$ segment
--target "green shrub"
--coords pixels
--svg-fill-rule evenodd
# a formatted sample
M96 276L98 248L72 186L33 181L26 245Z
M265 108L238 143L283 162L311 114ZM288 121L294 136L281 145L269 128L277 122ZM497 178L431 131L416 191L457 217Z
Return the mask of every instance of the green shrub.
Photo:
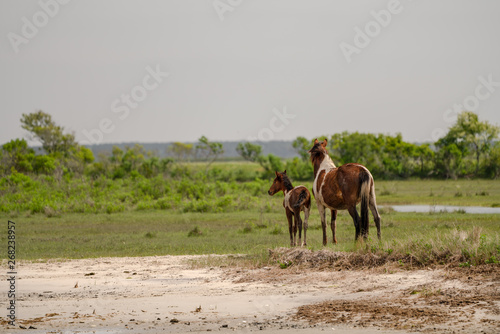
M183 209L183 212L210 212L213 208L208 201L204 200L194 200L190 201L186 204L185 205Z
M21 186L24 188L26 188L30 187L33 183L32 179L27 175L20 173L14 171L8 178L9 181L13 184Z
M202 236L203 234L199 228L198 226L195 226L192 230L188 232L188 237L193 237Z
M157 209L166 210L164 209L169 209L173 208L171 199L170 199L166 197L161 197L163 198L158 199L155 204L154 207Z
M115 204L109 203L106 207L105 211L109 214L114 213L125 211L125 206L122 204Z
M232 196L228 195L226 195L217 199L215 204L217 208L219 208L223 209L228 207L232 205L233 201Z
M37 173L44 174L48 174L53 173L56 168L57 163L55 159L51 156L45 155L38 155L34 157L32 165L33 165L33 171Z

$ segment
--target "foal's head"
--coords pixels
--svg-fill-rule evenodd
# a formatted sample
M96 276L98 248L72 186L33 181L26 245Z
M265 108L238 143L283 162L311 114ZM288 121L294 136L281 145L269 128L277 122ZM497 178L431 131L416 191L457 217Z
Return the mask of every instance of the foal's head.
M292 189L293 187L287 175L286 170L282 173L275 171L276 176L268 192L268 194L272 196L273 195L278 192Z

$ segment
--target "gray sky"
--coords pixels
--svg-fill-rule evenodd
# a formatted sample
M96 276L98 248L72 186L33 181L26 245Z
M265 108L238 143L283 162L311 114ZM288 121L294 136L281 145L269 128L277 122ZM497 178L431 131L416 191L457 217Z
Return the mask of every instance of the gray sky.
M274 139L286 140L301 136L309 138L344 131L354 131L393 134L400 132L407 141L435 140L454 122L457 110L473 110L493 124L500 124L500 2L496 0L401 1L195 0L130 1L54 0L29 1L1 0L0 5L0 116L1 120L0 143L26 136L19 123L22 114L42 110L53 115L57 123L74 132L78 141L109 142L137 141L142 142L196 141L202 134L213 140Z

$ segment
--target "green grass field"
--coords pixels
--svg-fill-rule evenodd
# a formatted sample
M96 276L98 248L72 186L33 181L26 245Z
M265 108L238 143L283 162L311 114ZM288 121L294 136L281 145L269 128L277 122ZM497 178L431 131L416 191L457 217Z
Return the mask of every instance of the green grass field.
M194 254L259 254L269 248L289 246L289 235L285 216L282 212L261 214L257 213L203 214L198 213L174 214L158 211L146 212L120 213L108 215L71 214L56 218L50 218L40 215L15 218L17 241L17 257L23 259L78 258L109 256L138 256ZM475 226L481 228L481 234L492 240L498 237L500 221L498 215L472 215L457 213L447 213L425 214L386 212L382 211L382 248L388 248L414 240L429 242L436 237L451 231L471 231ZM350 216L344 211L339 214L337 224L338 245L328 244L329 248L341 251L352 251L357 248L354 239L354 228ZM314 250L321 249L322 236L319 217L314 211L309 222L308 237L308 247ZM371 238L376 239L376 231L372 222L371 229ZM328 227L328 236L331 241L331 233ZM370 242L379 245L376 240Z
M41 260L61 258L86 258L116 256L136 256L198 254L246 254L248 259L258 264L266 263L268 249L289 246L288 229L283 207L281 193L271 197L266 194L265 184L263 193L252 197L253 205L247 208L239 204L238 208L218 213L183 212L179 210L166 209L136 210L130 209L114 213L65 213L50 215L40 213L20 212L0 213L6 232L8 219L16 222L16 259ZM500 203L500 181L485 180L435 181L416 180L412 181L376 181L378 204L386 207L382 210L382 243L375 240L376 233L371 216L371 239L364 245L354 243L354 229L352 220L346 211L339 212L337 224L337 245L328 244L328 249L351 252L398 253L403 257L411 253L425 261L440 253L461 254L459 265L497 263L500 258L500 215L475 215L460 213L398 213L386 208L392 204L440 204L496 206ZM318 213L313 202L308 233L308 247L313 250L322 249L322 237ZM0 244L7 245L7 233L1 233ZM4 260L7 256L5 250L1 255ZM328 237L331 242L331 234L328 228Z
M406 181L375 181L378 204L386 205L397 204L414 204L445 205L477 206L494 207L500 207L500 180L410 180Z

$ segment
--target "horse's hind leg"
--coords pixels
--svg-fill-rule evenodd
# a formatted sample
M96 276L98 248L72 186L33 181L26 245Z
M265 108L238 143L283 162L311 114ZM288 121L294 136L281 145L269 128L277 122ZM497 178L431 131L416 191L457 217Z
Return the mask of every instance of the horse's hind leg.
M304 207L304 241L302 245L302 246L306 246L307 245L306 236L307 231L308 227L308 221L310 210L310 208L306 207Z
M348 211L352 218L355 226L355 240L357 241L360 235L360 218L357 212L356 207L357 206L350 206L348 209Z
M290 210L286 209L286 214L288 222L290 238L290 244L292 247L296 245L294 244L293 227L293 214Z
M335 244L337 244L336 233L336 226L337 210L331 210L331 227L333 238L332 242Z
M381 240L381 219L376 203L376 199L374 187L372 187L370 195L369 206L374 218L374 220L377 230L377 235L379 240Z
M300 209L295 209L295 213L294 211L295 217L295 237L297 234L297 227L299 230L299 239L297 242L297 246L300 246L302 243L301 238L302 240L302 219L300 219Z

